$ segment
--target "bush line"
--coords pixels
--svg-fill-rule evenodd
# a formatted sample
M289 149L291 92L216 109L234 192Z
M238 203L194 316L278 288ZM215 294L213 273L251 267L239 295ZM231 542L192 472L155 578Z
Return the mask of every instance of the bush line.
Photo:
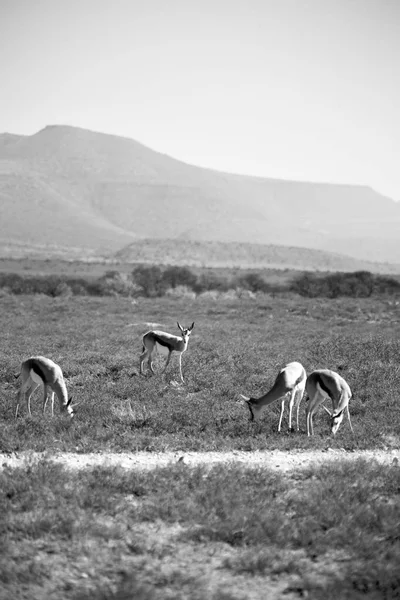
M98 296L117 295L131 297L160 297L172 292L178 295L191 294L195 295L208 292L221 293L237 290L244 290L251 293L296 293L302 296L311 298L318 297L336 298L345 296L350 297L366 297L382 295L398 295L400 291L400 281L387 276L375 275L367 271L347 273L340 272L324 275L306 272L294 278L286 284L269 283L260 273L250 272L230 277L210 272L197 275L188 268L178 266L163 268L156 266L138 266L129 274L113 270L94 280L60 275L32 276L23 276L16 273L0 273L0 289L10 294L43 294L53 297L73 295Z

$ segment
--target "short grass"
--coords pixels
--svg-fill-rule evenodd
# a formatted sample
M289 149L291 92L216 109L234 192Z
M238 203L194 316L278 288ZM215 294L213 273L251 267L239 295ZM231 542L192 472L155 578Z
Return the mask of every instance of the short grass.
M54 598L104 600L149 600L164 599L227 600L304 597L325 599L398 598L400 593L400 469L360 460L305 469L288 477L262 468L250 470L236 464L190 468L181 463L149 472L139 472L101 467L78 472L68 471L53 463L42 461L37 464L0 473L0 598Z
M0 422L1 426L0 451L39 450L59 449L84 452L93 451L240 450L343 447L347 449L399 447L400 415L400 307L394 300L374 299L311 300L293 296L261 296L256 299L211 300L157 299L96 298L74 297L69 299L40 296L10 296L4 293L0 299ZM354 432L353 436L345 419L335 439L330 438L328 416L321 410L314 420L316 436L310 440L305 434L304 401L301 408L301 432L297 434L276 433L280 405L270 405L259 422L249 424L247 410L239 400L239 393L256 396L267 392L281 366L293 360L300 360L308 371L317 368L330 368L341 373L351 385L354 396L350 404ZM72 421L60 417L41 414L41 398L38 392L32 399L33 417L27 417L23 406L19 419L13 419L13 407L19 383L13 376L19 371L21 360L35 354L47 355L60 364L66 377L69 391L79 403L76 416ZM182 359L185 385L175 385L178 378L177 361L173 359L165 376L143 377L138 374L141 335L153 325L177 334L176 320L184 324L196 323L187 350Z
M94 452L119 451L302 449L341 447L348 449L400 448L400 308L395 299L304 300L296 296L261 296L256 299L213 300L94 298L58 298L2 295L0 299L0 452L30 450ZM361 460L306 469L288 475L230 464L192 469L182 464L143 473L103 468L73 472L47 461L0 473L0 600L12 599L136 600L243 600L271 598L399 598L400 583L398 573L400 554L399 469ZM269 406L260 422L249 423L245 407L239 401L239 393L258 395L269 389L280 366L297 359L308 369L327 367L342 373L355 393L350 405L354 436L344 420L335 439L330 437L328 419L322 409L315 419L315 437L306 438L303 402L300 433L276 433L280 406ZM14 377L22 359L35 354L47 355L62 366L70 393L80 402L74 420L42 414L39 394L32 401L33 416L12 417L18 382ZM176 385L177 365L174 360L165 377L144 377L137 374L142 334L152 326L178 333L176 321L186 324L196 321L187 352L183 356L184 386Z

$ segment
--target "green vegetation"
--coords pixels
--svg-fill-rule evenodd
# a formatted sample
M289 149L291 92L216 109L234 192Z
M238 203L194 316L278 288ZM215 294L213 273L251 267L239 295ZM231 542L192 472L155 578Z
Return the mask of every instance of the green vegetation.
M202 296L186 299L172 297L131 299L120 297L61 297L4 295L0 300L0 323L2 334L0 345L0 420L1 424L0 451L56 449L82 451L240 450L344 447L349 449L383 447L398 443L400 416L398 393L400 385L400 307L392 300L342 298L337 300L309 299L297 296L215 299ZM309 440L305 434L304 401L301 410L301 434L277 434L279 405L268 407L260 421L249 423L246 409L239 400L239 393L256 396L268 390L281 366L292 360L300 360L308 372L315 368L330 368L341 373L349 383L354 394L350 406L355 436L344 421L334 441L328 435L328 417L322 410L315 417L315 437ZM41 416L39 394L32 399L33 418L25 418L23 406L20 419L13 419L13 405L18 384L13 375L19 371L21 360L35 354L45 354L60 364L66 377L69 391L80 404L74 421ZM185 386L174 385L178 375L177 360L173 358L165 376L143 377L138 374L142 335L156 323L158 328L178 334L176 320L184 324L196 323L187 350L182 359ZM162 370L164 358L156 358L156 370Z
M350 273L337 273L321 276L317 276L311 273L304 274L294 280L291 286L291 290L307 297L321 297L335 298L344 296L353 297L369 297L374 295L393 294L400 295L400 282L390 277L386 277L379 275L373 275L369 272L365 271Z
M397 598L400 587L400 505L399 501L400 469L359 460L300 470L289 477L264 469L230 465L189 468L183 464L142 472L103 467L75 472L45 461L24 468L6 469L0 474L0 525L3 539L0 549L0 579L4 598L19 598L21 590L29 590L29 598L51 597L105 599L157 599L238 600L246 598L266 598L279 581L281 596L336 599Z
M0 273L0 288L11 294L43 294L54 297L72 295L146 297L161 297L169 293L174 295L186 296L191 293L198 295L207 292L225 293L232 290L239 297L243 292L280 294L293 292L306 297L323 297L334 298L346 296L355 298L382 295L400 295L400 281L391 277L376 275L366 271L326 274L305 273L293 277L284 282L279 280L271 281L264 272L252 271L235 272L227 270L223 272L211 269L196 273L186 267L174 266L167 267L140 265L135 267L131 273L115 270L109 270L99 277L76 277L64 274L54 275L24 275L10 272Z
M57 450L78 452L172 452L236 450L280 450L347 449L400 449L400 306L393 296L372 294L368 297L312 298L293 293L241 295L215 291L211 284L218 273L194 273L173 268L168 271L169 290L182 288L180 276L186 277L186 290L202 281L205 292L147 297L120 293L103 296L0 293L0 452L45 451L50 456ZM54 597L75 600L185 600L236 600L307 597L311 599L395 598L399 596L400 522L400 468L361 460L342 461L285 473L232 463L192 468L182 462L151 471L100 467L74 472L48 461L12 469L5 467L0 474L0 598L41 600ZM314 418L315 436L309 439L305 432L304 400L300 410L300 433L277 432L280 403L268 407L260 421L251 424L238 394L260 395L270 387L280 366L299 359L309 371L327 366L343 374L355 394L349 403L355 435L344 420L335 439L329 435L329 418L321 409ZM20 418L13 419L13 406L19 383L14 377L23 358L41 353L61 364L69 390L78 404L74 420L58 416L42 415L38 392L31 401L33 416L28 418L22 405ZM185 386L177 385L177 361L173 360L165 376L139 376L138 371L142 334L153 326L178 334L176 322L196 324L182 361ZM259 278L241 273L249 287L259 285ZM118 280L117 275L109 273L97 279ZM163 359L158 358L155 367L161 371Z

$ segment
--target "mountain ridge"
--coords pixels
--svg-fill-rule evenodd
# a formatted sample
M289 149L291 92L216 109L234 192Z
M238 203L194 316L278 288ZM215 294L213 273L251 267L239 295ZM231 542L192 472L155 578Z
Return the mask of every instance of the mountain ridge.
M89 252L112 254L138 239L170 239L205 242L250 243L298 247L337 253L361 260L400 263L400 205L367 186L290 181L246 175L232 174L194 166L154 150L130 138L101 133L63 125L51 125L30 136L0 135L0 241L82 247Z

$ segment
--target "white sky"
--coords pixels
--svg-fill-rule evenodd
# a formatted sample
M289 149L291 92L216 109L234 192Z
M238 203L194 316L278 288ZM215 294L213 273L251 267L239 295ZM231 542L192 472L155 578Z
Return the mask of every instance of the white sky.
M400 0L0 0L0 131L31 135L49 124L66 124L131 137L157 150L190 163L226 171L277 178L364 184L400 201Z

